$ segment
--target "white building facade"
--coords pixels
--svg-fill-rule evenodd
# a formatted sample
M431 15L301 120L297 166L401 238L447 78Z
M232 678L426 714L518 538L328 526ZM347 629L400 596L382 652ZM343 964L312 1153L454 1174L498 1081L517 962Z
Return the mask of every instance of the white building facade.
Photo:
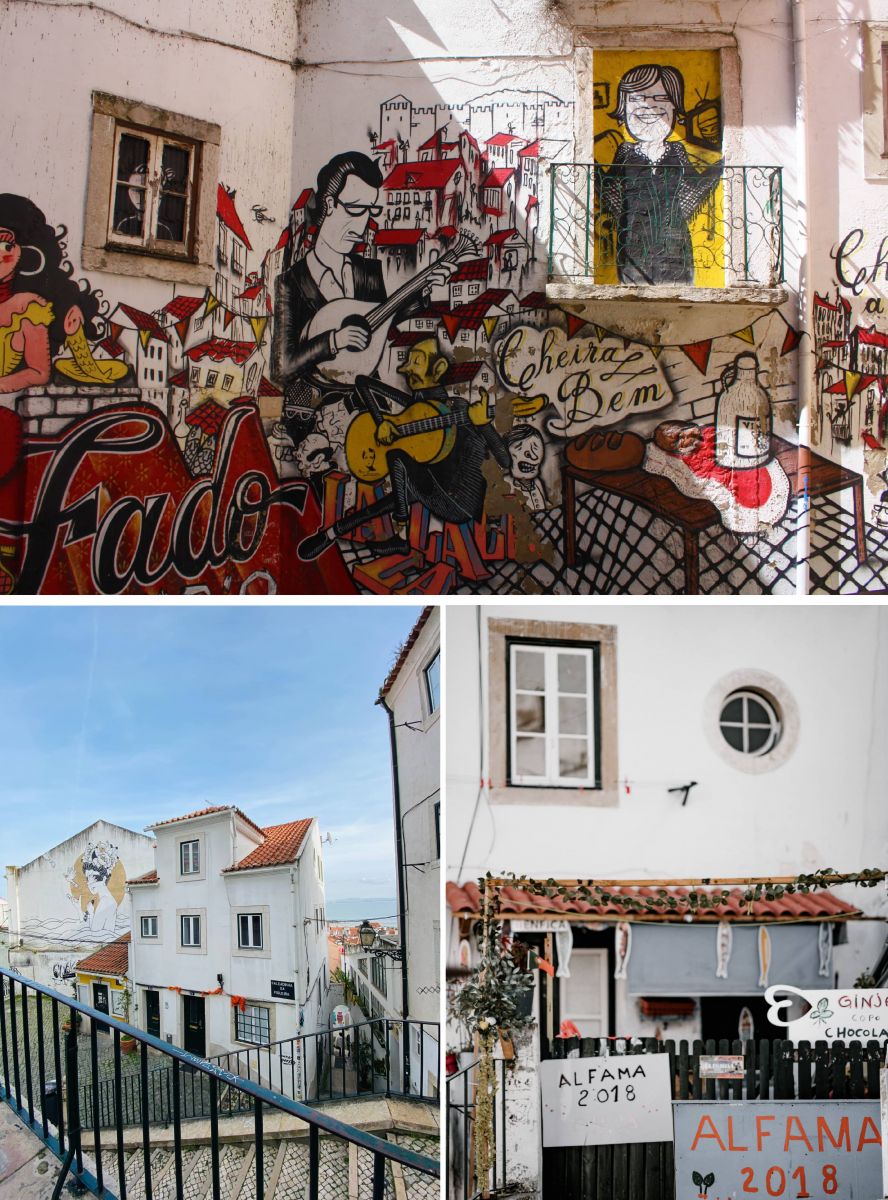
M472 931L480 905L476 882L484 875L592 881L677 881L668 892L679 906L678 920L662 909L634 915L603 901L585 907L504 889L501 902L509 934L553 964L555 977L535 971L534 1027L519 1037L519 1073L511 1078L512 1099L532 1125L538 1118L535 1066L559 1034L576 1030L583 1036L733 1040L778 1036L766 1020L765 986L849 987L875 969L883 949L888 908L883 888L842 887L800 895L749 905L735 901L716 916L685 913L679 881L760 878L792 879L828 868L853 873L883 864L888 846L888 754L878 729L886 681L884 639L888 627L881 607L854 611L785 609L570 606L452 608L447 617L448 965L455 988L478 959ZM517 1175L539 1173L539 1146L532 1137L515 1146ZM447 1040L473 1048L454 1024Z
M428 607L421 614L381 690L378 702L388 713L391 745L398 884L399 925L402 955L399 986L392 988L392 1004L397 994L401 1016L416 1022L430 1022L429 1028L412 1027L411 1062L422 1057L425 1094L430 1094L437 1082L439 1048L437 1024L440 1011L440 860L441 856L440 727L441 668L439 607ZM393 979L396 971L390 969L386 977ZM388 968L397 965L386 959Z
M326 1028L329 982L327 975L323 859L316 819L312 818L262 829L235 807L217 807L154 825L157 846L155 870L127 883L133 902L134 923L130 967L136 1025L201 1057L306 1036ZM304 1061L287 1046L279 1052ZM306 1071L313 1071L314 1058L304 1060Z
M87 953L131 930L132 915L131 902L125 886L127 878L147 870L153 862L153 839L101 819L22 866L6 866L9 940L9 964L11 968L41 983L67 991L75 979L75 963Z

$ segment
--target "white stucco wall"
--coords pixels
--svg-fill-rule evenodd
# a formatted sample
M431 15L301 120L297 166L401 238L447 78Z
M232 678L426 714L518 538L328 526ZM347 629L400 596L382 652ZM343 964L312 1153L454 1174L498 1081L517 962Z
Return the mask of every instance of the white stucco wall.
M6 867L9 914L10 963L13 968L43 984L54 985L67 994L75 963L89 952L131 930L131 904L124 887L126 879L150 869L153 863L153 839L101 819L26 864ZM104 884L90 891L83 870L84 858L100 862L110 871ZM93 860L91 850L97 853L98 858Z
M403 837L404 883L406 891L406 915L404 934L408 966L407 1016L416 1020L439 1021L440 1006L439 975L440 938L440 864L435 833L435 805L440 803L440 710L431 712L424 671L438 651L440 643L440 613L435 607L406 658L385 700L393 711L397 742L398 776Z

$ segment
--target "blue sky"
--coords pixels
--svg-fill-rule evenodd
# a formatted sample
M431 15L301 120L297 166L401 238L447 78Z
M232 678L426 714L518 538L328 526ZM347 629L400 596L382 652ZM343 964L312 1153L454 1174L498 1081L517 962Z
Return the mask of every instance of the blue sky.
M0 675L0 864L24 864L101 817L132 829L213 804L236 804L261 826L317 815L322 835L331 832L335 843L325 846L327 900L395 895L391 782L387 714L373 703L399 648L422 609L402 606L154 605L81 606L10 606L0 609L0 640L4 659Z

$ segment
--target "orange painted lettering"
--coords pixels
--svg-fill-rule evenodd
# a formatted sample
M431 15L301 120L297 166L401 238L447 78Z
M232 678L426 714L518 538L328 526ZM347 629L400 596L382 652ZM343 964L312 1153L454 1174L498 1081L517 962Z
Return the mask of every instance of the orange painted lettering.
M858 1145L858 1151L862 1150L863 1146L867 1144L872 1144L881 1145L881 1138L880 1131L871 1117L865 1117L862 1123ZM873 1136L869 1137L865 1136L867 1126L871 1127Z
M771 1136L771 1130L764 1128L763 1122L772 1121L776 1118L772 1115L764 1114L766 1115L757 1115L755 1119L756 1125L757 1151L761 1152L763 1145L763 1140L767 1137Z
M838 1139L834 1138L826 1118L821 1116L817 1120L818 1149L822 1153L825 1148L825 1139L828 1139L832 1146L837 1149L843 1148L850 1152L851 1147L850 1138L849 1118L845 1117L840 1120Z
M720 1149L724 1152L726 1148L710 1116L704 1115L701 1119L691 1147L692 1152L696 1149L698 1142L704 1139L713 1139L717 1141ZM703 1132L708 1125L710 1132Z
M729 1116L727 1119L728 1133L728 1149L731 1151L748 1151L749 1147L744 1145L735 1145L733 1138L733 1118Z
M790 1150L790 1143L794 1141L802 1141L809 1152L814 1150L806 1134L800 1118L796 1116L789 1116L787 1120L784 1149L785 1153ZM798 1133L793 1135L792 1131L793 1124L798 1128Z

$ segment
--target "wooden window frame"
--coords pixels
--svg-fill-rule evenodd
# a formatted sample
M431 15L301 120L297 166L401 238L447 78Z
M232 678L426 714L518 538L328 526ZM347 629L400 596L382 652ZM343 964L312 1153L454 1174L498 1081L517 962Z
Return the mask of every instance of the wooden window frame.
M221 126L137 101L100 92L92 92L92 125L88 185L81 259L82 268L197 285L211 285L213 280L212 260L216 226L216 199L221 141ZM116 183L117 148L121 134L130 131L135 135L153 137L158 145L164 141L193 148L192 162L193 180L191 209L186 243L172 243L110 234Z
M201 165L201 143L192 139L171 136L151 129L121 121L115 121L114 160L108 205L107 245L130 252L140 252L148 255L189 261L193 258L194 235L194 204L199 188ZM147 181L145 187L145 229L141 234L131 235L115 230L112 225L116 200L116 193L121 181L116 167L121 142L124 136L131 136L147 142L149 149ZM158 185L160 165L166 145L187 151L189 156L189 169L185 195L184 238L179 242L157 238L156 231L160 216L161 191Z
M618 804L618 757L617 630L615 626L555 620L550 621L492 618L487 623L487 691L489 742L490 803L498 804L614 806ZM508 674L509 642L521 640L598 647L599 688L598 693L598 787L581 784L570 786L509 784L509 681Z

